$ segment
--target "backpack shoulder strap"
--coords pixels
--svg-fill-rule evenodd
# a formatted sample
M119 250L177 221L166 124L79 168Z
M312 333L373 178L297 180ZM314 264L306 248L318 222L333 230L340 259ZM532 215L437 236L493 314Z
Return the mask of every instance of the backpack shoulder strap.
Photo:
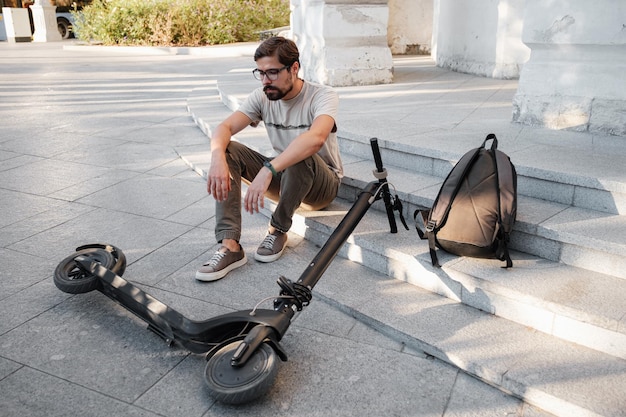
M432 223L435 228L439 227L446 218L450 210L452 203L456 196L462 184L462 179L465 178L477 159L481 150L484 149L485 141L481 146L471 150L464 154L460 160L456 163L444 181L435 200L433 207L430 212L428 223Z
M505 268L509 268L513 266L508 247L510 228L510 224L504 224L503 219L503 210L510 211L512 202L510 201L512 196L502 196L502 190L508 191L508 187L503 187L503 185L512 180L511 175L503 165L502 160L498 163L499 157L505 154L497 150L497 137L492 133L486 136L483 147L489 139L494 140L488 153L491 155L494 165L494 172L496 176L497 191L497 210L499 229L499 244L496 250L496 257L506 262Z
M431 260L432 265L436 267L440 267L440 266L436 252L435 235L434 227L430 227L432 224L427 225L428 218L430 217L431 210L418 210L420 209L414 211L414 218L416 230L419 237L423 240L428 239L429 245L429 249Z
M420 210L415 210L413 215L415 223L415 227L419 238L423 240L427 239L426 233L426 223L430 213L430 210Z

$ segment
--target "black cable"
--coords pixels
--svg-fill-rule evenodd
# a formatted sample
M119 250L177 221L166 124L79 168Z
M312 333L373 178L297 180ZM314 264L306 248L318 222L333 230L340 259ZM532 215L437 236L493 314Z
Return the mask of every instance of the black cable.
M312 299L312 294L311 290L307 287L303 285L296 282L293 282L283 276L280 276L277 282L281 289L280 296L285 296L292 297L294 304L297 308L298 311L301 311L303 307L307 306Z

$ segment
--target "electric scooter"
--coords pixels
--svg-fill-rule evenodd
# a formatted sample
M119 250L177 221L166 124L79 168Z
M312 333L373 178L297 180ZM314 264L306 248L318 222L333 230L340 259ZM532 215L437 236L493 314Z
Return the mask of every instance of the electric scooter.
M377 181L372 181L363 189L355 202L323 246L295 283L281 275L277 280L281 292L273 300L273 309L252 309L233 312L202 321L191 320L122 278L126 265L126 258L119 248L106 244L93 244L77 247L76 252L59 263L54 274L54 283L62 291L75 294L98 290L115 301L146 322L149 329L165 340L168 345L177 344L196 354L206 353L207 364L203 375L211 396L218 401L228 404L242 404L258 398L272 387L278 371L278 358L287 361L287 354L279 343L289 327L296 313L308 305L312 299L312 290L357 225L375 201L383 199L392 234L397 232L394 210L398 212L404 227L409 230L402 214L402 205L396 194L392 195L376 138L371 138L370 142L376 167L373 173Z

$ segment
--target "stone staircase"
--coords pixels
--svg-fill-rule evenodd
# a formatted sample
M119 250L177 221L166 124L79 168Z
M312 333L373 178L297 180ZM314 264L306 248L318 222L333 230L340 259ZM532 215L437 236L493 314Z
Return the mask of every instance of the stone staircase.
M514 268L502 270L500 261L454 257L439 250L441 269L431 267L426 241L420 241L412 225L412 210L431 205L445 176L464 152L479 145L489 131L447 133L454 138L443 144L435 140L407 141L398 139L397 127L370 129L377 137L389 178L403 204L409 232L398 222L398 234L391 234L381 202L375 204L344 246L340 255L389 277L378 282L364 282L357 276L341 276L341 286L321 280L314 294L413 348L426 352L557 416L626 416L626 215L626 146L620 138L593 138L574 132L562 132L556 141L555 133L509 125L508 121L481 125L498 127L499 147L510 156L518 171L518 216L511 244ZM366 103L351 101L352 88L340 91L341 99L356 106L338 122L345 175L338 199L326 210L319 212L298 212L291 232L322 246L362 189L372 178L373 165L367 130L372 126ZM190 114L207 135L257 84L234 72L221 78L218 83L194 91L187 101ZM200 174L206 175L210 152L207 146L177 149L182 158ZM237 139L268 155L272 152L262 127L243 131ZM372 117L393 118L379 107ZM405 80L411 71L396 73L396 79ZM407 105L407 99L396 96L396 106ZM421 69L435 73L442 71L425 65ZM431 136L436 138L440 131L434 130Z

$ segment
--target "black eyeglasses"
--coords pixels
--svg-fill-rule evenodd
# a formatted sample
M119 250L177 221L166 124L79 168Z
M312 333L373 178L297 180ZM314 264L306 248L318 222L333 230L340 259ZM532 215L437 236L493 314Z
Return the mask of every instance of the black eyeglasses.
M275 82L278 78L280 72L291 67L291 65L286 65L281 68L277 69L269 69L265 71L263 71L257 68L252 71L253 74L256 79L262 81L264 77L266 77L270 80Z

